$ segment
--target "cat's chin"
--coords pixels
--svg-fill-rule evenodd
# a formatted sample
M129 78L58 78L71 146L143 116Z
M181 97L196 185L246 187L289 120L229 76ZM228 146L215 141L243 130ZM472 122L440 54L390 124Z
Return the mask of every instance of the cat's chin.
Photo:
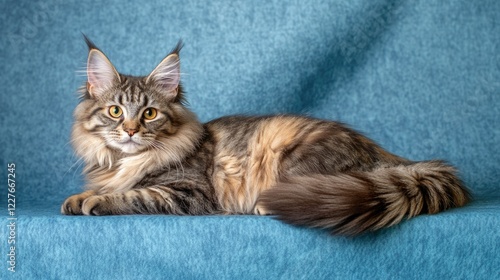
M117 149L124 153L129 154L135 154L140 152L144 150L146 147L137 143L132 141L127 141L129 142L121 143L116 143L112 146Z

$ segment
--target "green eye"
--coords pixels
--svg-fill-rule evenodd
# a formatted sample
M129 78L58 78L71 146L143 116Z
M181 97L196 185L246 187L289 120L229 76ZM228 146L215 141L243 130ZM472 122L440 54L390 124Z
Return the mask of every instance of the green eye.
M123 111L122 110L119 106L114 105L109 108L109 113L112 117L117 118L118 118L122 115Z
M157 114L157 110L153 108L147 108L144 112L143 114L144 118L148 120L152 120L152 119L156 118Z

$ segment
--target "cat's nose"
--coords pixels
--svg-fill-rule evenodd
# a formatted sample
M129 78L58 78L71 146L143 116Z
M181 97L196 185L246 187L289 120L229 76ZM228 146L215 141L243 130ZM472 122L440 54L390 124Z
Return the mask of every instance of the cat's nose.
M140 126L139 124L132 121L124 121L124 123L122 125L123 130L131 137L139 131Z
M137 129L128 128L124 129L128 134L131 138L136 132L137 134L138 130L138 129Z

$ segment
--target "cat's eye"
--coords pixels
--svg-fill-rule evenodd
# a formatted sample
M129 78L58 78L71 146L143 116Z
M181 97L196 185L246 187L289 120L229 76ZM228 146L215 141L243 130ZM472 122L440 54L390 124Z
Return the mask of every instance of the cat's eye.
M152 119L156 118L157 114L157 110L153 108L147 108L144 112L143 114L144 118L148 120L152 120Z
M109 108L109 113L112 117L117 118L119 118L123 113L122 109L118 106L114 105Z

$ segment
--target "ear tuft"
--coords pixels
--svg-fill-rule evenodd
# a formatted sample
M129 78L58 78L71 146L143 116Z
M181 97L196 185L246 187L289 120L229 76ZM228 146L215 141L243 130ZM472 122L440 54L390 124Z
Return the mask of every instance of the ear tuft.
M184 45L183 41L181 40L180 39L174 49L169 53L171 54L175 54L179 55L180 52Z
M98 49L98 48L83 32L82 35L83 36L86 43L88 47L89 51L93 49Z

